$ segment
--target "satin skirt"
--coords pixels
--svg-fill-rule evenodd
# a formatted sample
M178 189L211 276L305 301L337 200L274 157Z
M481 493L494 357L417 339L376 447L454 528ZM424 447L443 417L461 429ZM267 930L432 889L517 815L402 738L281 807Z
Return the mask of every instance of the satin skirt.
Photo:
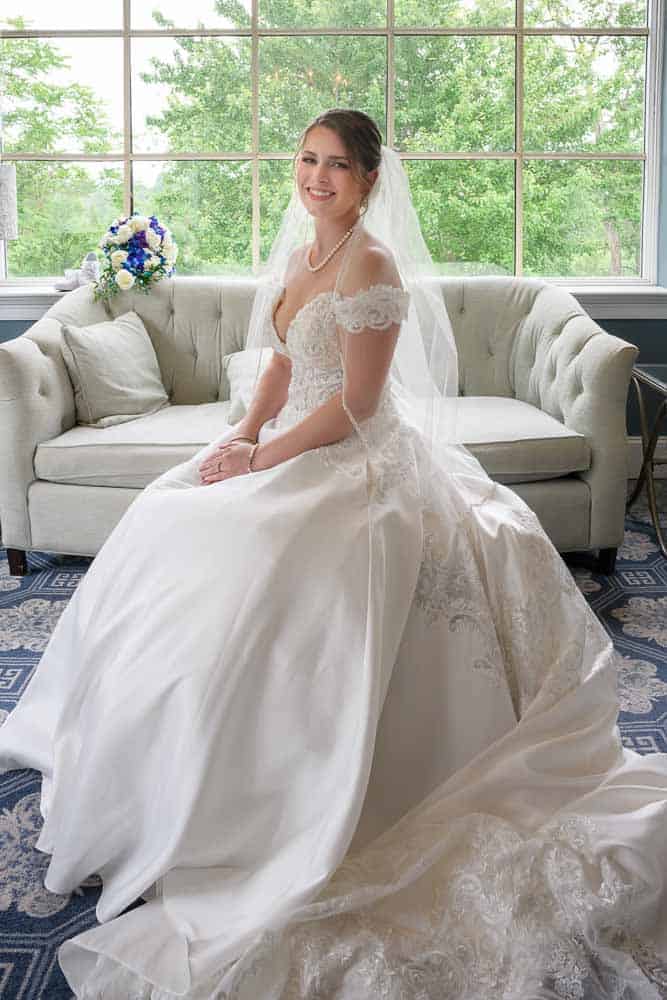
M535 517L512 491L491 481L465 449L448 448L426 508L403 478L377 503L369 503L368 469L361 462L352 476L314 449L271 469L201 487L196 470L211 445L143 490L111 534L67 606L21 702L0 731L0 765L41 770L43 827L36 847L52 855L45 882L51 892L68 893L95 872L104 882L96 913L101 925L61 945L59 961L77 998L343 998L436 998L658 997L645 955L667 955L667 759L623 750L616 725L615 652ZM415 464L426 460L417 431L410 437ZM271 422L262 428L260 441L276 433ZM145 904L124 912L140 896Z

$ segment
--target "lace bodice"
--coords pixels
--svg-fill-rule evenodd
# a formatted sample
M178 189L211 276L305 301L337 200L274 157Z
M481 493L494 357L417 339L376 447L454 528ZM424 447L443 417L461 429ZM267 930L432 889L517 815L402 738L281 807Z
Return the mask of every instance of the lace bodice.
M335 294L334 290L327 290L317 294L299 309L288 327L285 342L281 339L275 328L273 317L278 299L284 290L284 286L280 287L271 308L268 321L270 332L277 341L276 350L298 359L301 338L314 325L323 332L325 327L332 326L334 334L336 323L349 333L357 333L367 328L379 331L386 330L394 323L401 322L407 315L410 297L408 292L401 288L386 284L377 284L361 290L352 296L342 296ZM329 338L322 337L320 343L329 342ZM335 361L339 358L335 349Z
M268 313L267 322L267 341L274 349L290 358L292 362L292 374L287 402L279 414L277 426L284 427L302 418L341 389L343 382L343 371L338 342L337 325L351 334L365 330L386 331L395 323L400 323L407 315L410 294L401 288L385 284L375 284L348 297L340 296L330 290L319 293L301 307L289 324L284 343L278 334L274 324L273 317L277 302L284 289L279 289ZM390 399L391 388L386 384L378 411L386 409Z

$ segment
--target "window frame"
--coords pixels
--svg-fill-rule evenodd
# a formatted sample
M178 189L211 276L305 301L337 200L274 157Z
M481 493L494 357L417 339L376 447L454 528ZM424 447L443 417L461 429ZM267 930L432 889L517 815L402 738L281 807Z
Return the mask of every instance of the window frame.
M6 161L122 162L123 175L123 211L128 215L132 210L131 172L134 161L239 160L251 163L252 222L251 227L252 265L255 269L260 260L260 163L264 160L290 159L292 154L262 153L259 148L259 46L261 38L280 36L380 36L387 40L386 143L394 146L394 60L395 38L403 36L446 36L503 35L515 37L515 149L507 152L398 152L402 160L508 159L514 162L514 276L521 277L523 210L523 165L533 159L594 159L635 160L644 161L644 193L642 211L641 277L545 279L588 295L588 299L622 293L657 291L659 241L660 151L664 52L659 27L664 27L664 0L648 0L647 26L628 28L525 27L524 20L524 0L516 0L516 17L514 26L474 28L463 27L437 28L396 26L393 0L387 0L387 19L384 27L356 28L266 28L259 25L258 0L252 0L249 28L216 28L132 29L131 24L131 0L123 0L123 26L119 29L56 30L52 29L0 30L0 39L108 37L123 39L123 148L111 154L77 154L1 153L0 158ZM523 55L525 38L538 35L595 36L639 36L647 39L645 90L644 151L636 153L574 152L541 153L523 149ZM248 37L251 41L251 151L180 153L137 153L132 150L131 40L158 37L226 37ZM0 296L11 290L38 295L58 277L26 278L7 278L6 243L0 239ZM667 315L662 295L653 295L653 309ZM648 303L645 293L639 297Z

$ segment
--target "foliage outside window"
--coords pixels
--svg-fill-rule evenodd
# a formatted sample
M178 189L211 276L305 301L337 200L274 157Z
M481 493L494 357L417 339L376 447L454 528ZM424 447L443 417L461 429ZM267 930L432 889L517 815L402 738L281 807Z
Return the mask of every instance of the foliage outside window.
M645 104L648 28L646 0L516 0L452 0L394 0L389 6L378 0L281 0L225 0L153 0L153 4L110 2L97 12L81 0L58 7L41 0L6 0L11 12L0 21L0 66L4 156L17 162L21 238L8 244L8 278L54 275L79 263L118 214L134 210L163 218L180 246L179 273L218 273L245 270L265 256L290 193L292 153L301 128L317 113L332 106L359 107L377 119L385 140L402 154L426 239L444 274L523 274L543 277L617 279L643 277L641 246L646 163Z

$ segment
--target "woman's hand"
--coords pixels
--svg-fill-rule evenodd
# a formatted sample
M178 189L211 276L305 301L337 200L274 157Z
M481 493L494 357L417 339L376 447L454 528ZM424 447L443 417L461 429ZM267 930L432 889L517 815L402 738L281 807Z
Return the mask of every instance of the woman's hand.
M249 457L254 446L251 442L234 440L221 444L199 467L201 485L206 485L236 476L246 474L248 470Z

